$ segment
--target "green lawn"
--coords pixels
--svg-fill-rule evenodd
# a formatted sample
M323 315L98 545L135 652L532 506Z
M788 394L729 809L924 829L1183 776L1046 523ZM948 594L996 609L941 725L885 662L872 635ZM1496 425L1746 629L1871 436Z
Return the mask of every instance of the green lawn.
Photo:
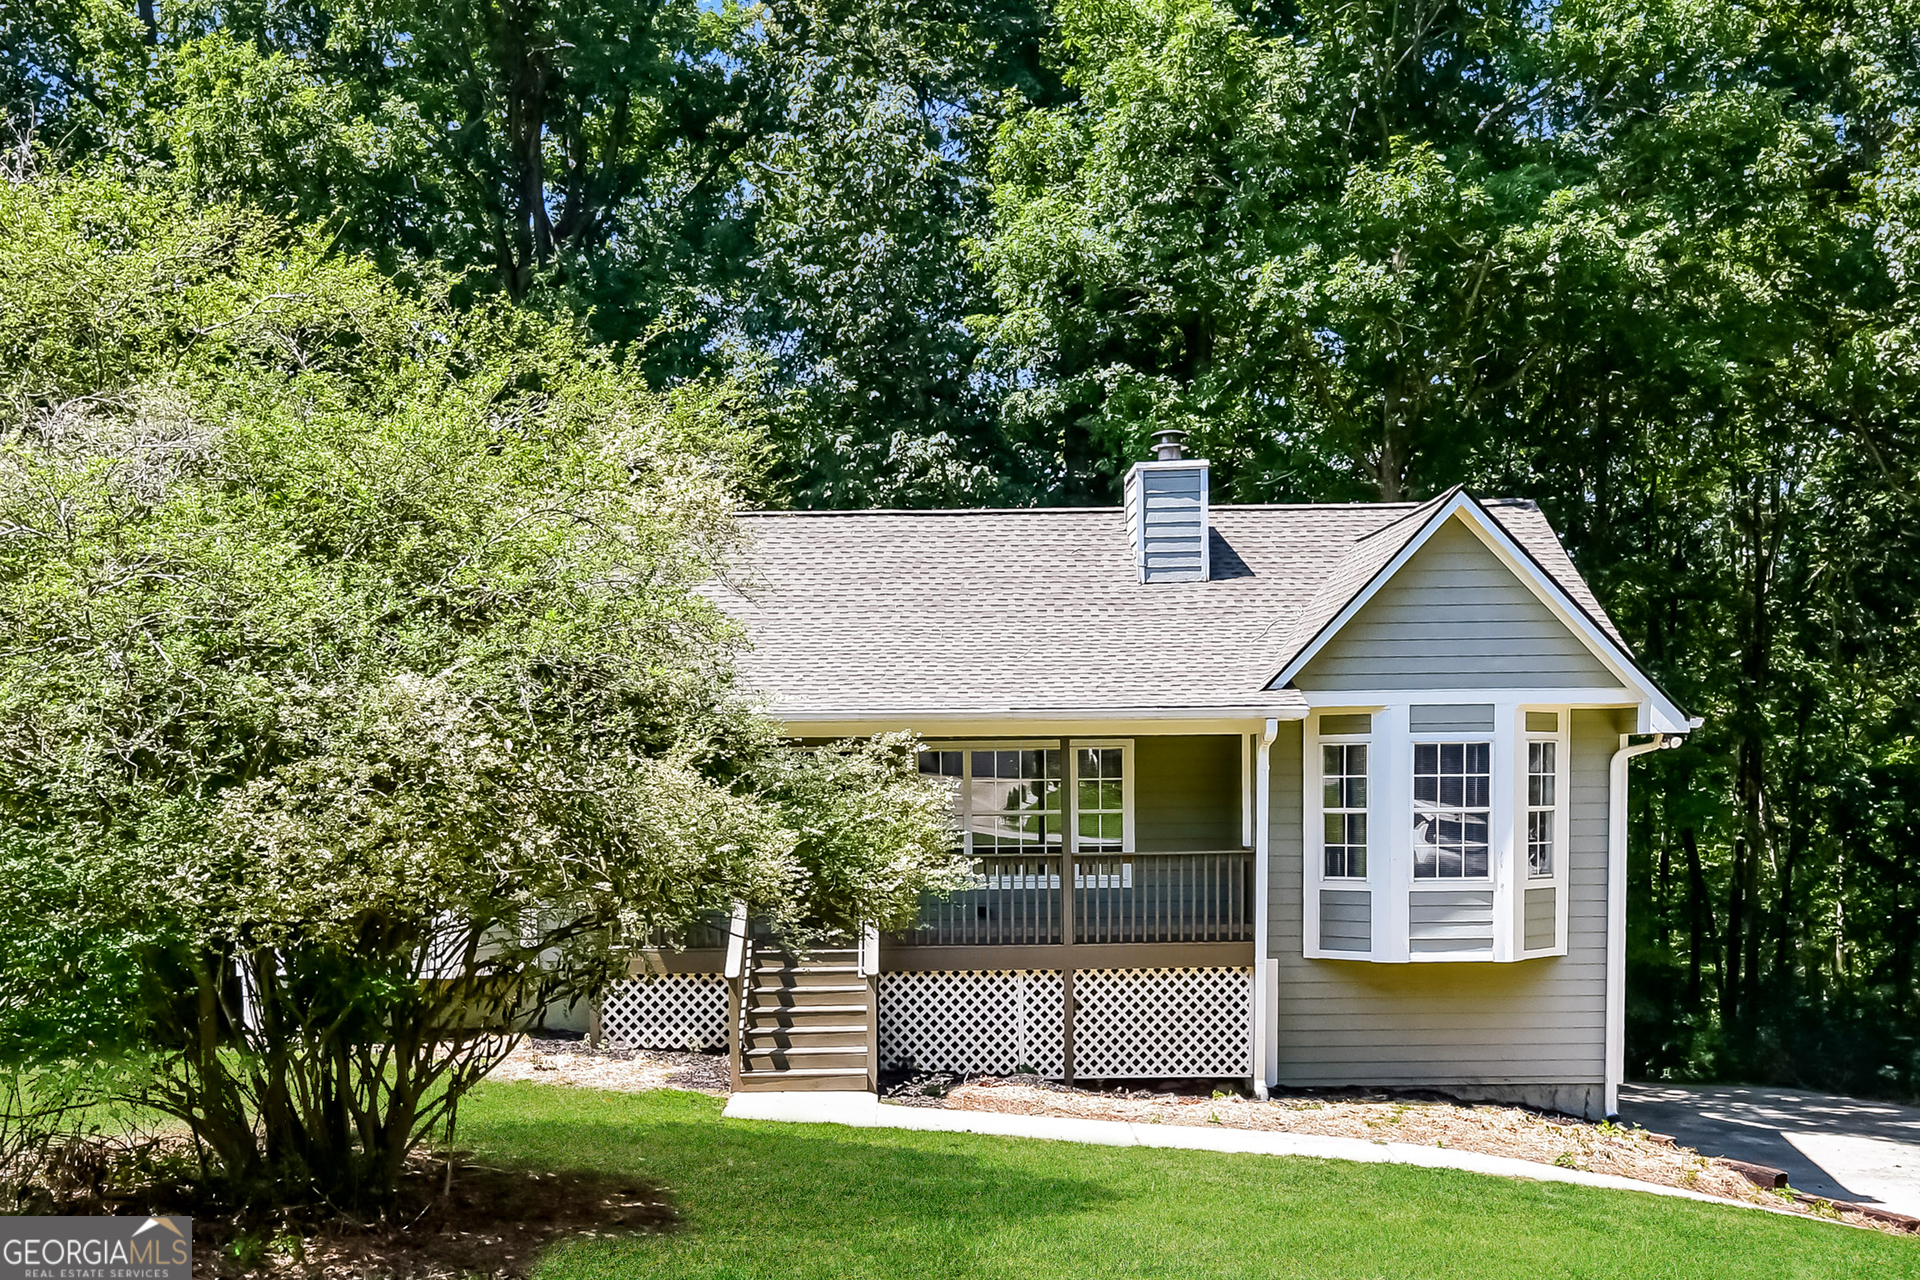
M679 1092L621 1095L540 1085L486 1084L462 1109L461 1145L534 1168L632 1172L667 1187L683 1211L686 1226L670 1236L570 1241L549 1255L542 1280L635 1277L843 1280L856 1277L1035 1280L1092 1277L1294 1277L1412 1280L1438 1277L1768 1278L1920 1277L1920 1241L1751 1211L1634 1194L1401 1167L801 1125L721 1120L718 1100Z

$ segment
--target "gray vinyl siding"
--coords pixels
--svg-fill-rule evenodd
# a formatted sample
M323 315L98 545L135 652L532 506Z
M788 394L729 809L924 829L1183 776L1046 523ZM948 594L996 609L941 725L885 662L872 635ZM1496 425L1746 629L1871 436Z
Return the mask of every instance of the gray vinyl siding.
M1557 914L1556 891L1553 887L1525 889L1524 906L1523 948L1527 950L1551 949L1555 944L1556 918Z
M1134 804L1136 849L1142 853L1228 850L1242 848L1241 775L1242 770L1241 739L1236 735L1144 736L1134 739Z
M1371 950L1371 893L1366 890L1336 890L1323 888L1320 895L1320 915L1319 936L1321 949L1364 953Z
M1138 471L1139 498L1129 495L1129 519L1137 517L1140 522L1136 535L1144 582L1195 581L1207 578L1208 530L1204 512L1207 474L1203 464L1189 468Z
M1283 1017L1288 998L1288 956L1297 964L1302 957L1303 885L1303 724L1299 721L1280 721L1270 755L1270 802L1268 914L1269 956L1280 961L1279 993Z
M1411 732L1417 734L1446 733L1481 733L1494 731L1495 709L1492 704L1448 704L1428 705L1416 704L1409 707L1409 724Z
M1575 711L1570 736L1569 955L1504 964L1463 962L1391 964L1303 958L1300 934L1302 896L1301 738L1298 724L1283 724L1272 754L1270 952L1278 969L1276 1038L1279 1082L1289 1086L1383 1085L1401 1087L1499 1085L1597 1086L1604 1082L1606 892L1608 763L1620 730L1612 711Z
M1411 951L1417 954L1452 952L1491 951L1493 940L1493 893L1490 888L1470 890L1416 890L1411 897L1409 942Z
M1618 679L1470 532L1456 521L1441 528L1300 672L1293 683L1306 690L1372 689L1618 687Z

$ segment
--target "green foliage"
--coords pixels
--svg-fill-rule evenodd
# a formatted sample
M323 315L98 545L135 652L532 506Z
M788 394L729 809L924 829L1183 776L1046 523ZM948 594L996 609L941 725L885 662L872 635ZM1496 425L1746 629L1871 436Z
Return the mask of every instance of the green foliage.
M585 316L597 339L637 351L654 385L723 370L765 387L777 417L776 482L804 504L953 502L999 488L992 403L973 379L976 342L962 320L986 301L962 244L984 210L985 143L1006 87L1045 97L1055 88L1038 55L1044 19L1027 0L879 5L830 0L703 4L690 0L606 0L556 6L480 3L209 6L201 0L65 0L37 23L0 16L0 104L60 158L160 170L202 199L246 201L295 223L316 223L402 278L422 259L452 269L458 300L497 292L539 308Z
M983 254L1000 310L980 323L1007 386L1005 429L1051 465L1067 498L1112 501L1117 478L1154 428L1183 427L1241 501L1423 496L1455 483L1538 499L1656 676L1707 723L1687 749L1643 765L1633 862L1631 1070L1756 1075L1908 1095L1920 1087L1916 826L1914 494L1920 491L1920 440L1915 439L1912 143L1920 70L1907 9L1813 19L1783 7L1585 2L1541 12L1437 5L1233 6L1208 0L1075 1L1058 5L1070 103L1015 113L995 141L994 233Z
M0 769L0 1033L10 1054L119 1049L152 1063L145 1100L187 1121L237 1188L378 1201L420 1140L451 1127L459 1099L545 1006L586 996L625 970L627 947L747 900L778 926L901 920L922 888L951 876L944 795L917 777L904 739L804 753L783 743L730 690L731 624L697 592L735 543L735 491L758 449L733 388L691 383L662 396L565 325L495 307L454 311L430 272L417 295L263 215L104 180L17 182L0 191L0 297Z
M1539 500L1639 653L1706 726L1688 748L1641 763L1632 861L1630 1058L1636 1072L1746 1075L1906 1094L1920 1090L1920 692L1916 651L1920 226L1920 27L1912 6L1597 0L1541 5L1232 0L898 2L617 0L551 7L49 0L0 8L0 102L52 157L173 185L214 214L170 221L164 196L129 188L135 224L175 241L174 258L128 256L110 293L0 290L8 369L120 371L157 405L180 352L386 385L354 370L414 359L367 269L236 312L198 271L197 242L250 234L222 200L263 208L364 254L383 274L514 348L534 315L579 317L625 387L708 386L660 401L704 419L753 406L765 418L766 495L812 506L1107 502L1154 429L1184 427L1234 501L1419 498L1456 483ZM22 328L24 297L61 324ZM30 945L47 958L67 945L53 929ZM490 357L458 355L462 378Z

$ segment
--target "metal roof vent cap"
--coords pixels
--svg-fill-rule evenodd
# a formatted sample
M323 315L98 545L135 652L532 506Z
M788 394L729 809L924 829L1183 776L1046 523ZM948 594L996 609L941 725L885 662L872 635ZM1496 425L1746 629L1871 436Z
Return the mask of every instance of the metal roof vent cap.
M1177 429L1163 429L1153 433L1154 461L1179 461L1185 458L1184 443L1187 437L1187 432Z

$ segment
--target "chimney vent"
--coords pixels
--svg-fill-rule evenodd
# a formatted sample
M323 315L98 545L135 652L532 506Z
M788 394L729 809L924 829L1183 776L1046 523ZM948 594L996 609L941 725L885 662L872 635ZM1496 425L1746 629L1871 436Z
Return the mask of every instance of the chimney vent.
M1172 430L1154 432L1154 459L1133 465L1125 479L1125 514L1139 582L1207 581L1210 577L1208 461L1185 457L1184 432Z

